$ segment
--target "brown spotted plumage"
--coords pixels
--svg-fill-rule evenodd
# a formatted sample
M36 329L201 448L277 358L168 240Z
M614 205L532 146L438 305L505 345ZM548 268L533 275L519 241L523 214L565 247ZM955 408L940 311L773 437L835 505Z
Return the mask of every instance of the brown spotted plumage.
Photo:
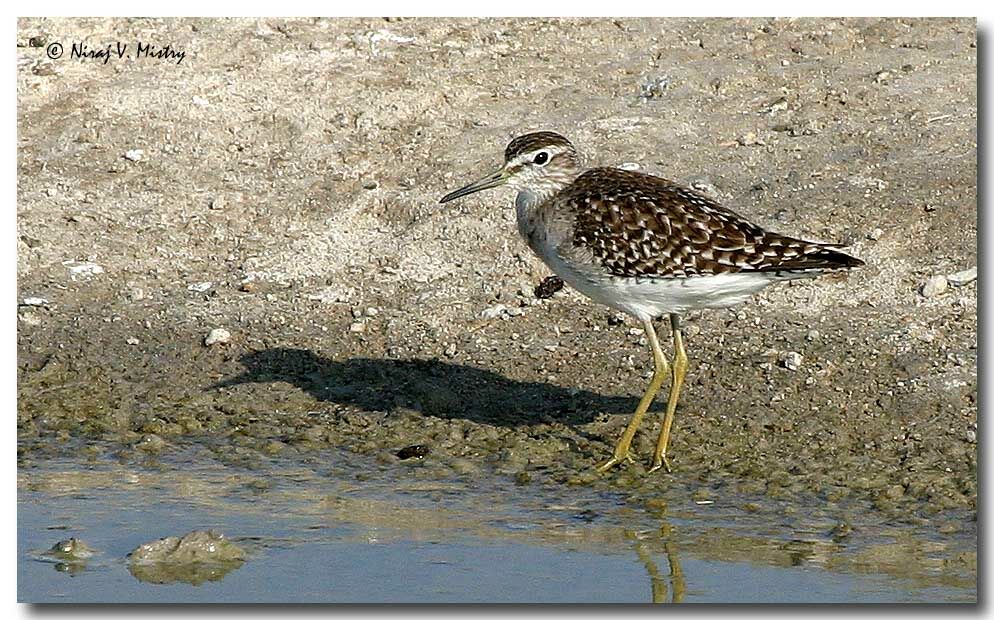
M678 398L687 367L679 316L689 310L727 307L743 301L776 281L817 276L823 272L857 267L864 263L835 249L839 246L802 240L767 231L699 193L659 177L611 168L597 168L582 172L574 146L563 136L551 132L537 132L515 138L506 148L504 164L499 170L442 198L443 203L485 189L506 185L518 191L515 203L519 231L529 246L561 279L593 300L640 319L653 354L656 372L611 457L598 468L603 472L630 459L629 450L634 434L664 380L672 378L669 398L650 471L663 467L670 471L666 453ZM660 347L652 320L668 313L675 341L672 367Z
M834 250L833 246L800 240L766 231L703 195L659 177L612 168L596 168L583 173L569 186L554 196L552 210L575 211L572 241L575 246L587 247L612 275L630 277L687 277L738 272L789 272L846 268L862 265L862 261Z

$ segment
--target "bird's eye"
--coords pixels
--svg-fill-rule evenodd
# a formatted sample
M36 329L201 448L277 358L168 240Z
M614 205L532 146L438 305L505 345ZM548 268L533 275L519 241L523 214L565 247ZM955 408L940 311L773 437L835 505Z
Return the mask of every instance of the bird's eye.
M549 154L545 151L541 151L534 157L533 162L538 165L543 165L549 162Z

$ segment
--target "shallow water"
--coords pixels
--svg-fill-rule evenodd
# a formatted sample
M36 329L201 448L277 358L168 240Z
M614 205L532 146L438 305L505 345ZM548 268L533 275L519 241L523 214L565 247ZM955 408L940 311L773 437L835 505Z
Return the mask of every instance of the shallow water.
M231 468L194 453L178 459L134 464L100 461L53 460L20 468L18 506L18 599L27 602L911 602L975 602L975 567L958 569L949 560L959 548L970 550L972 531L939 542L910 529L865 525L842 542L827 537L815 518L772 521L768 513L749 514L731 507L742 502L723 498L651 510L630 506L618 496L558 485L519 485L498 476L478 475L438 479L417 463L387 464L356 455L328 454L310 464L273 461L259 470ZM144 541L210 527L222 532L248 552L248 561L230 572L165 584L145 582L131 573L125 555ZM74 536L99 551L84 564L68 566L39 555L56 541Z

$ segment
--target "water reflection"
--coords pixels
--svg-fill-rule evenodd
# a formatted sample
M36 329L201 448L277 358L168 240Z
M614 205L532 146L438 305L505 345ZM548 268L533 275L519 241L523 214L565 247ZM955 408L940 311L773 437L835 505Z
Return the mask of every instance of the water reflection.
M626 536L634 541L634 546L636 553L649 575L653 603L679 603L683 600L686 589L686 581L678 558L677 545L672 539L672 527L667 523L663 523L660 528L657 540L653 540L636 532L626 531ZM668 574L661 573L652 552L653 543L661 543L664 554L666 558L669 570Z

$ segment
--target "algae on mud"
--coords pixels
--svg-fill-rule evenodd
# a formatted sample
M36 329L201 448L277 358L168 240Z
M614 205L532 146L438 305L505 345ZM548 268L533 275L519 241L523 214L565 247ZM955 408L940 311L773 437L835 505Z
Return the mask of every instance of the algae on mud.
M232 468L261 468L273 458L305 461L339 448L430 480L495 472L524 492L552 485L618 494L636 507L651 497L675 506L701 488L760 507L755 517L823 510L833 515L822 529L884 521L942 532L959 521L975 528L977 501L977 286L969 284L924 297L921 283L977 265L975 19L774 19L238 20L21 18L18 22L18 299L18 376L18 459L23 472L60 456L156 465L195 444ZM470 153L487 153L515 133L544 128L568 130L606 165L638 161L646 171L704 188L758 223L802 237L847 240L869 265L844 283L823 280L771 291L733 311L700 313L687 319L687 343L697 351L674 427L672 476L646 476L641 463L605 477L589 470L612 446L651 365L637 328L569 291L535 295L547 272L515 237L510 195L439 211L433 204ZM198 50L243 40L229 55L198 54L180 67L122 62L107 70L85 63L51 63L29 39L134 38L141 33ZM658 419L649 419L632 448L648 456ZM427 445L431 455L398 464L395 452L411 445ZM74 481L19 479L25 492ZM231 340L206 347L204 337L222 327ZM795 370L778 363L790 351L804 357ZM140 147L140 162L122 158ZM268 494L264 479L249 490Z

